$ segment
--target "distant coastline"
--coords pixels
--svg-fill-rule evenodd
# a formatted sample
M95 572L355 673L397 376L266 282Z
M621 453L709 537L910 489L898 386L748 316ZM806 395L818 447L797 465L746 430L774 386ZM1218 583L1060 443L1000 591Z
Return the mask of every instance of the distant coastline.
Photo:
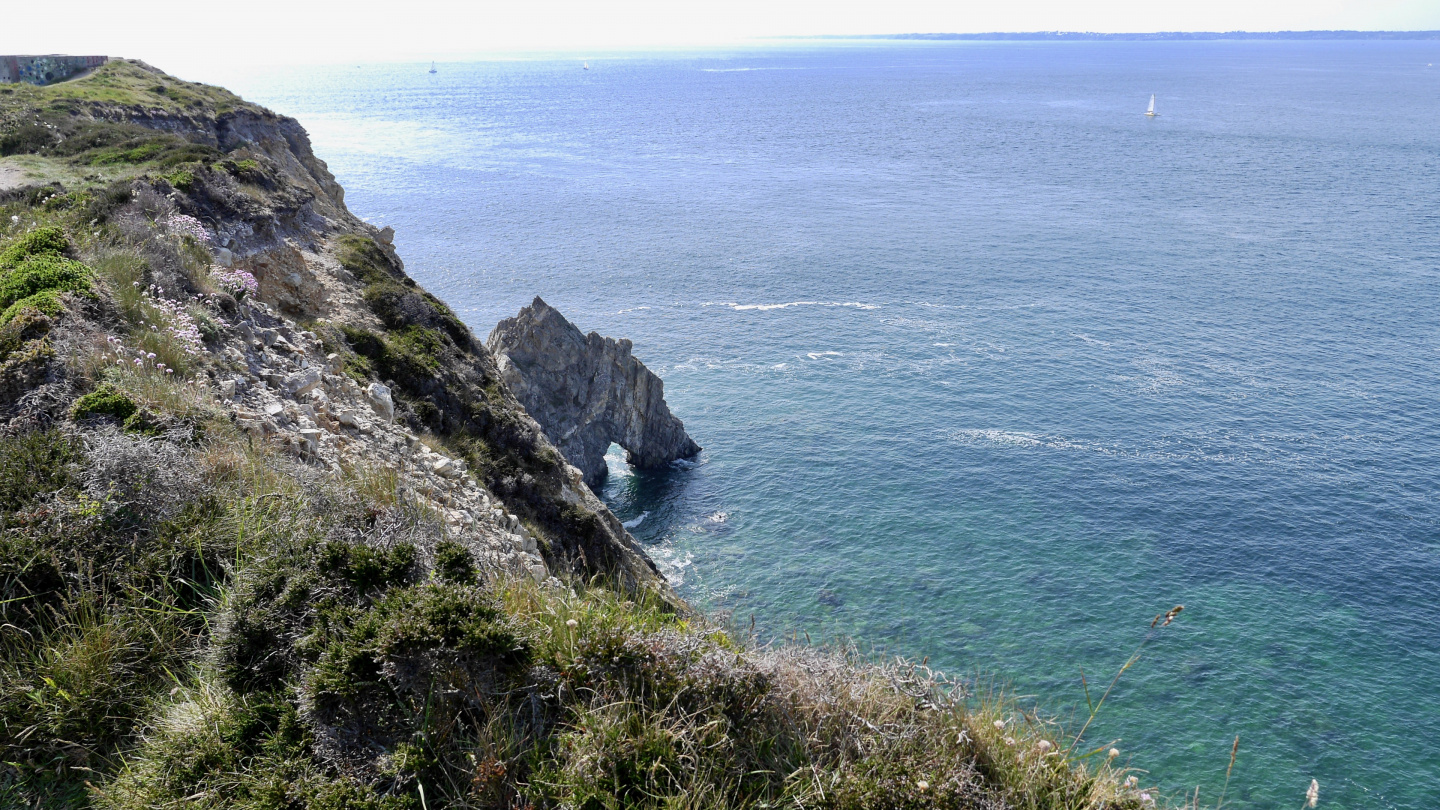
M1440 31L1379 31L1324 30L1310 31L1247 32L1243 31L1219 32L1167 32L1133 33L1067 32L1062 31L1034 32L942 33L909 33L853 35L818 35L806 37L784 37L788 39L857 40L942 40L1005 41L1201 41L1226 40L1440 40Z

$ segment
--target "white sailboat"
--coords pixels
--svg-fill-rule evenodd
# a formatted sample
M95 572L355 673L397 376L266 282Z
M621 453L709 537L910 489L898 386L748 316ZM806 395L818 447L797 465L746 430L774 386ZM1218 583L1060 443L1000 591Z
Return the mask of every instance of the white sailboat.
M431 74L436 74L437 72L435 65L435 64L432 60L432 66L430 70L428 72Z
M588 62L583 62L582 65L582 69L588 71L589 69Z
M1148 117L1155 117L1159 114L1155 112L1156 96L1152 94L1147 112L1144 114Z

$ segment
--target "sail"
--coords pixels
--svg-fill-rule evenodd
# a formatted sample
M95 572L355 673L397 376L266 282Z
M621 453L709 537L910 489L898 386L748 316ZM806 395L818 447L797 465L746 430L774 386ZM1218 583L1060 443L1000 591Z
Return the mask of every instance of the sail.
M1147 113L1152 114L1155 112L1155 96L1156 95L1152 94L1147 112Z

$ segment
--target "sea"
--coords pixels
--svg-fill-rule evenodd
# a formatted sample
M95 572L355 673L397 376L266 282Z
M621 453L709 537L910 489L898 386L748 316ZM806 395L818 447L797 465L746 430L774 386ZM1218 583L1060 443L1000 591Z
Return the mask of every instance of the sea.
M218 67L207 78L302 121L360 217L393 228L408 271L482 335L540 295L584 330L630 339L704 453L661 470L630 470L614 447L603 496L686 598L769 640L856 645L863 656L919 659L980 691L1002 690L1074 730L1137 649L1077 750L1115 746L1124 764L1166 795L1217 803L1238 736L1226 807L1298 807L1315 778L1322 808L1440 808L1440 66L1440 41L1052 42L770 41L727 48L507 56L486 61L267 68ZM1151 629L1155 615L1183 604L1171 625Z

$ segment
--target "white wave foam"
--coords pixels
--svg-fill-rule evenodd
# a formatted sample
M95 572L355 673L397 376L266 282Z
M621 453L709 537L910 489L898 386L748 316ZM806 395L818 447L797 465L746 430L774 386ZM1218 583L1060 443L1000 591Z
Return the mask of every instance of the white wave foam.
M1047 444L1037 434L1019 431L1010 431L994 429L963 429L952 432L949 437L953 440L968 441L987 441L992 443L1028 447L1038 447Z
M856 302L809 301L795 301L790 302L771 304L741 304L737 302L703 302L701 306L725 306L737 311L746 311L750 310L767 311L803 306L844 307L866 310L880 309L879 305Z
M672 586L679 586L684 583L686 569L692 566L694 558L692 553L682 552L667 544L647 549L648 554Z
M1089 344L1098 345L1102 347L1109 348L1112 344L1108 342L1090 337L1089 335L1082 333L1070 333L1071 337L1077 338Z
M817 360L823 357L830 357L832 356L837 357L844 356L843 353L835 351L824 351L820 352L810 352L805 355L812 360Z
M640 526L649 515L649 511L643 511L639 516L628 521L621 522L626 529L632 529Z
M632 312L651 309L651 306L639 306L633 308L620 310L615 314L624 314Z

